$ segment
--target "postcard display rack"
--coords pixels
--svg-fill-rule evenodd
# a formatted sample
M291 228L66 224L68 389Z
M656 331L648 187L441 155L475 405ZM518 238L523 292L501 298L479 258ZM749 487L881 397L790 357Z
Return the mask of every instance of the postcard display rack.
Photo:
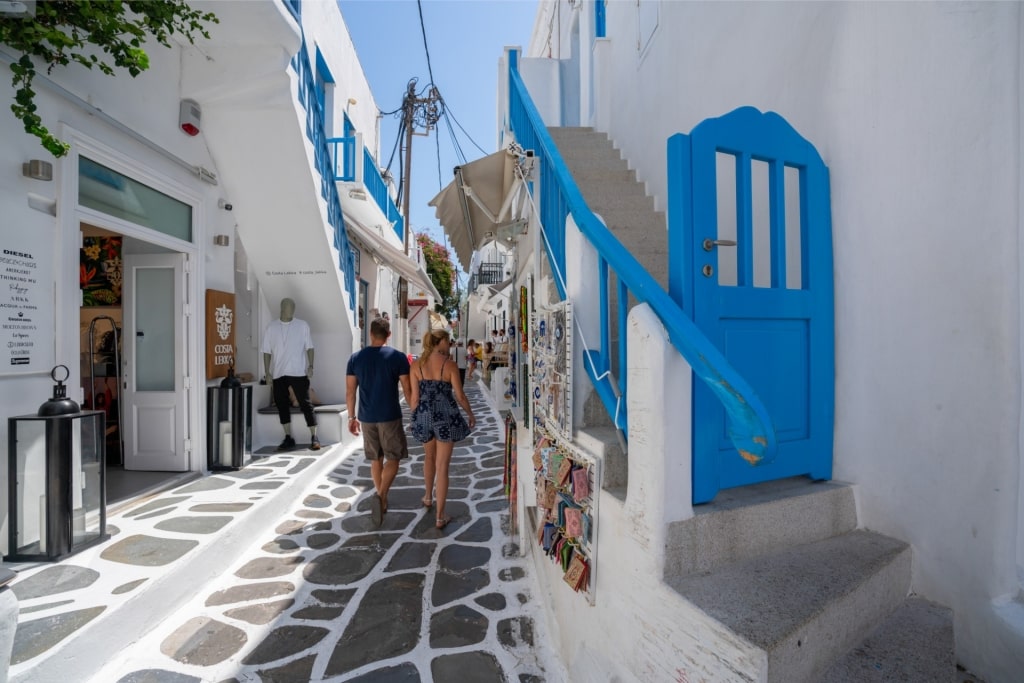
M533 402L533 463L536 498L535 541L556 566L566 584L594 605L594 569L596 565L597 505L600 486L600 461L575 446L572 440L572 302L561 302L548 310L535 312L532 320Z

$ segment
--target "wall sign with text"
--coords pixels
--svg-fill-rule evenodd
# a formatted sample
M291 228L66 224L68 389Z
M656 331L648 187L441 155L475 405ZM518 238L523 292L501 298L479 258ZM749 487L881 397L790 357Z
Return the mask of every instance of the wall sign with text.
M235 294L214 290L206 290L206 338L205 342L206 374L208 380L228 375L228 368L234 364L235 356Z
M0 374L50 371L55 364L52 258L52 245L48 244L46 233L25 232L4 235L0 244L0 354Z

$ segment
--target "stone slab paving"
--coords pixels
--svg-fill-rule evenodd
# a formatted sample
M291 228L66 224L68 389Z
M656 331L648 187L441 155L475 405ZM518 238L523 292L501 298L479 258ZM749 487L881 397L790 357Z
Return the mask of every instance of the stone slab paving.
M481 390L474 384L466 388L479 423L470 438L456 446L452 462L452 487L446 512L455 520L441 531L434 527L435 511L422 509L422 447L411 441L411 458L402 463L382 525L375 527L370 517L371 472L359 441L334 468L297 495L289 515L268 521L264 532L242 556L226 558L221 575L90 680L96 683L300 682L309 681L426 681L559 683L567 678L549 646L535 580L508 531L508 511L503 489L503 423ZM191 500L175 502L180 512L160 523L164 534L193 538L218 533L211 529L233 510L222 506L197 509ZM65 582L86 583L91 575L76 573L62 577ZM232 502L244 500L250 491L237 490Z
M20 574L11 587L19 601L19 619L9 673L11 681L38 680L33 671L42 661L61 656L61 649L74 638L102 638L104 618L124 607L141 592L165 579L194 558L199 550L212 546L223 533L230 533L240 516L258 514L274 489L286 485L294 478L285 472L302 469L324 458L340 462L344 450L340 444L316 452L300 450L258 458L245 470L215 474L156 496L152 500L113 515L107 522L111 540L55 563L5 563ZM268 490L249 490L246 485L256 482L266 485Z

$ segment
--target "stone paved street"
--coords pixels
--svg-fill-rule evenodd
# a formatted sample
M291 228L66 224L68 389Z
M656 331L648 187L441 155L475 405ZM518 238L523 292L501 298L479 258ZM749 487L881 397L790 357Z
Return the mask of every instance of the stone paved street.
M503 488L503 425L477 384L466 388L479 422L474 434L456 447L452 461L448 513L454 520L445 530L434 529L434 511L422 509L422 447L411 441L411 458L403 463L390 496L389 509L380 528L373 526L368 508L373 489L360 441L316 456L301 453L267 457L241 471L211 476L168 492L111 520L120 531L106 544L60 563L25 572L15 585L22 612L12 666L13 680L34 680L33 667L42 664L56 671L76 640L104 638L104 619L114 610L142 609L146 602L129 597L157 586L160 572L198 557L199 544L215 557L220 536L240 530L238 517L249 517L248 551L219 558L210 579L160 616L91 679L97 683L179 683L207 681L561 681L565 678L546 644L543 612L535 602L536 584L507 529L508 513ZM302 487L278 491L292 477L314 464L321 470ZM261 500L288 495L280 515Z

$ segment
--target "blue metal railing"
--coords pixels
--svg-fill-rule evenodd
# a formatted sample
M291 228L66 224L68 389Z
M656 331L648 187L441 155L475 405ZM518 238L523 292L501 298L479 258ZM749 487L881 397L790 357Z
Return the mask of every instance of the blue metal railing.
M690 365L695 375L706 383L723 405L729 418L729 435L739 452L752 463L773 457L776 447L776 437L770 418L759 397L719 351L701 332L669 295L591 211L571 176L526 88L518 71L518 51L509 51L509 123L518 144L525 149L532 149L537 158L542 186L540 215L547 256L555 271L558 292L565 299L565 221L570 214L579 230L597 252L599 281L596 288L600 299L600 349L584 349L584 364L599 396L617 428L628 438L628 424L626 412L627 381L626 362L627 343L626 324L630 296L638 303L647 303L665 327L671 343ZM612 304L609 291L609 274L616 277L619 364L620 378L613 380L610 371L610 319Z
M404 220L389 193L387 185L381 175L375 160L364 146L364 161L363 182L369 192L374 198L389 222L391 222L399 239L404 241Z
M389 192L388 187L380 173L375 160L368 149L363 147L363 173L362 182L392 226L399 239L405 241L404 220ZM334 180L342 182L354 182L356 178L356 136L328 139L327 142L330 147Z
M305 40L297 54L292 58L291 63L298 76L298 91L297 96L306 113L305 132L313 147L315 164L321 180L321 195L327 204L328 222L334 230L334 247L339 251L338 266L344 275L346 287L348 291L350 312L355 310L355 300L356 284L354 275L355 268L342 214L341 205L336 185L333 159L324 129L324 112L316 94L314 74L306 52Z

